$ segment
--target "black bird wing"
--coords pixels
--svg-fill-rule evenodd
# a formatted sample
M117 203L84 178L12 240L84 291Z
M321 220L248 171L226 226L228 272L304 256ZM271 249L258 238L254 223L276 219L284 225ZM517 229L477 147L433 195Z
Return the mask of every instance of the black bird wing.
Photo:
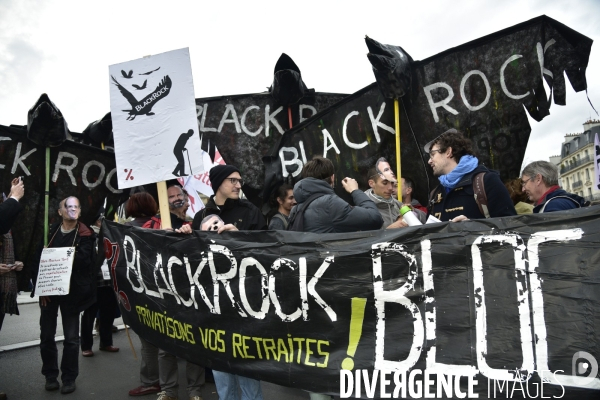
M145 89L146 88L147 80L145 80L142 86L140 86L136 84L132 84L133 87L139 90Z
M132 107L137 104L138 104L138 100L124 87L112 76L111 77L114 83L118 88L121 93L125 98L132 106Z
M156 71L157 71L161 68L159 66L157 69L143 73L137 74L140 75L149 75Z
M159 84L153 92L149 94L140 101L139 104L149 104L143 108L149 107L143 111L149 112L156 102L157 102L168 95L172 86L172 82L169 76L167 74ZM155 101L147 103L147 99L148 100L156 93L160 91L166 88L165 93ZM141 109L139 114L142 114Z
M133 72L131 69L127 74L123 69L121 72L124 78L129 79L133 78L132 77Z

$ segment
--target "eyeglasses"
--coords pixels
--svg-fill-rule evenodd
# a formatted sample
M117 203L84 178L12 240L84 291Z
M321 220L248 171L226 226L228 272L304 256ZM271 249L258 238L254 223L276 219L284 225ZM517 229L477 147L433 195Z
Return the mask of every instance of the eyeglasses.
M526 180L523 180L522 178L521 182L521 187L524 187L532 178L533 180L533 177Z
M434 156L435 152L442 153L443 151L439 149L431 149L429 153L430 160Z
M244 180L239 178L225 178L230 181L233 186L234 184L234 186L239 183L241 187L242 186L244 185Z

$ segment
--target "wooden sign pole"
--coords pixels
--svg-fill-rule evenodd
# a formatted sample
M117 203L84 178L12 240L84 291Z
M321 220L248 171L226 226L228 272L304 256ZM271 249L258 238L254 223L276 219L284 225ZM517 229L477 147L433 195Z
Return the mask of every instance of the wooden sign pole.
M169 207L167 190L166 181L157 182L157 189L158 193L159 207L161 219L161 229L168 229L172 228L170 215L170 211Z

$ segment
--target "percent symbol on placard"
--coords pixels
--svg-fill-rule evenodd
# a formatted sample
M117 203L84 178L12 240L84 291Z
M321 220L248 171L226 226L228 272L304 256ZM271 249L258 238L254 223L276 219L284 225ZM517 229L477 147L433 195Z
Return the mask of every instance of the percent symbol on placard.
M132 180L134 179L134 175L133 177L132 174L133 170L131 169L124 169L124 172L128 173L127 174L125 181L126 180Z

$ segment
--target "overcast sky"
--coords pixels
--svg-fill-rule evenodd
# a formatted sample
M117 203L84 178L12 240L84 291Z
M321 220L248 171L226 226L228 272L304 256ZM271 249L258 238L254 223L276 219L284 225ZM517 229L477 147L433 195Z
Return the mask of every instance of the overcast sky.
M26 125L27 112L42 93L47 93L64 115L72 131L80 132L91 122L100 118L109 111L108 65L184 47L190 50L196 97L201 97L262 92L272 83L274 65L282 52L289 54L300 68L307 86L321 92L353 93L374 81L363 37L367 35L383 43L400 45L416 60L427 58L449 48L544 14L595 40L600 39L600 0L499 1L495 0L463 1L372 1L354 2L305 0L294 2L270 1L120 1L106 0L101 2L0 0L0 125ZM590 118L599 119L589 105L585 92L575 93L567 80L567 106L551 105L551 114L540 123L530 120L532 131L524 163L558 154L565 133L583 132L582 124ZM600 50L596 42L592 47L587 73L589 98L600 111Z

